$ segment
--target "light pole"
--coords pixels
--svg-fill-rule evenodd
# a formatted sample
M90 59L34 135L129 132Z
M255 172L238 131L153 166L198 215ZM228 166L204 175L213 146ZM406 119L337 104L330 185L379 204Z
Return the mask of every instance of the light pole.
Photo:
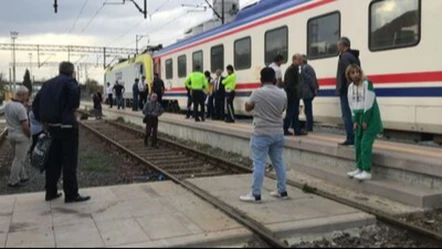
M32 75L32 55L34 54L30 53L29 52L30 66L30 79L33 84Z
M12 41L13 56L12 54L13 60L13 78L14 92L16 88L16 63L15 46L15 40L16 40L18 36L18 32L12 31L10 32Z
M138 43L143 37L147 37L148 39L148 44L149 42L149 35L136 35L136 53L138 56Z

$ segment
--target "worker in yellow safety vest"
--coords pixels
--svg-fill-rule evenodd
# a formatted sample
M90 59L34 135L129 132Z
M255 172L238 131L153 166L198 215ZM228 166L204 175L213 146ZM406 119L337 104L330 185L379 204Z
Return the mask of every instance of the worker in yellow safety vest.
M225 94L227 102L227 104L228 114L226 118L226 122L230 123L234 123L235 121L234 114L235 116L233 103L235 96L235 92L237 80L237 77L235 73L232 65L228 65L226 68L228 75L222 82L225 88L226 93Z
M205 99L205 95L204 90L208 90L208 82L205 76L201 71L201 68L198 64L195 68L194 72L189 75L184 82L186 87L191 90L191 96L193 100L194 110L193 114L196 122L205 121L204 115L205 113L205 104L204 106ZM198 106L200 106L201 111L198 113ZM198 118L201 117L201 121L200 118Z

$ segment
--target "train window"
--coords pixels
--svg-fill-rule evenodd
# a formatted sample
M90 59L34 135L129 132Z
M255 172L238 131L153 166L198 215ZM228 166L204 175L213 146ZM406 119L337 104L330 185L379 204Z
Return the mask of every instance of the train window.
M246 37L235 41L234 44L234 66L236 70L240 70L249 69L251 66L251 56L252 58L251 51L251 39L250 37Z
M265 64L268 65L272 63L275 57L279 54L283 56L283 64L287 62L288 58L288 27L284 26L279 28L268 31L265 34Z
M177 58L178 64L178 77L181 78L186 77L187 75L187 60L186 55L182 55Z
M172 79L173 77L173 63L172 59L168 59L165 61L166 67L166 79Z
M192 56L192 69L194 72L197 65L200 66L201 70L204 71L203 58L203 52L201 49L200 51L194 52Z
M224 69L224 47L223 45L219 45L211 48L211 72L214 73L218 69Z
M415 46L420 42L420 31L421 9L421 0L379 0L371 2L369 9L369 47L371 51L377 51L401 48Z
M312 18L308 20L307 25L307 55L309 59L316 59L333 57L339 54L337 47L337 43L340 37L340 12L333 12L327 14Z

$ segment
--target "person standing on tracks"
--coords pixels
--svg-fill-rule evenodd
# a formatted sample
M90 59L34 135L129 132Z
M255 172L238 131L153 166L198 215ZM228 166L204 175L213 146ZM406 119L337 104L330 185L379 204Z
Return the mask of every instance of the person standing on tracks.
M340 53L338 63L337 73L336 88L336 92L340 99L341 110L346 132L346 140L342 143L339 144L345 146L350 146L354 145L354 134L353 129L352 114L349 105L347 96L349 83L346 77L346 70L351 64L355 64L361 67L359 57L359 50L351 50L351 43L348 37L341 37L337 45Z
M300 70L301 65L302 67L302 58L300 54L295 54L292 58L292 63L287 69L284 76L284 89L286 93L287 99L288 104L283 126L284 128L284 135L289 136L294 135L289 130L290 127L293 127L295 136L307 135L306 131L301 130L301 127L299 119L299 110L301 95Z
M139 109L142 110L144 106L145 102L146 103L149 90L147 85L146 82L146 77L144 76L142 76L142 80L138 82L139 101Z
M158 97L156 93L152 93L149 99L146 103L143 109L144 118L143 121L146 125L146 134L144 139L144 143L147 148L148 144L148 140L151 135L152 137L152 147L157 148L157 137L158 121L158 117L161 116L164 111L163 106L162 108L161 103L158 102Z
M226 98L228 115L227 114L226 121L228 123L234 123L235 121L234 101L235 95L236 85L237 81L237 77L234 71L234 69L232 65L228 65L226 68L228 75L223 81L222 79L222 84L224 85L226 94L225 93Z
M51 201L62 196L58 192L57 187L61 172L63 169L63 188L65 195L65 203L77 202L81 202L89 200L90 196L82 196L78 194L77 174L78 153L79 145L79 133L75 110L79 108L80 102L80 89L77 81L75 78L74 65L69 62L61 62L59 68L59 75L44 83L41 89L34 100L33 109L36 119L41 120L47 129L52 140L47 163L45 170L46 172L46 201Z
M301 89L302 97L304 105L304 112L306 116L306 130L309 132L313 131L313 122L314 124L313 115L313 111L312 104L313 100L318 94L319 86L314 68L308 63L306 55L302 55L301 76Z
M359 66L355 64L351 64L346 71L346 77L351 83L348 89L348 101L352 112L353 126L355 133L355 146L357 170L348 173L348 177L363 181L363 180L371 180L372 156L372 147L377 135L383 131L383 127L379 107L377 103L374 87L372 82L366 78L363 72Z
M223 84L221 82L225 79L222 75L222 69L218 69L217 71L216 69L216 77L214 80L214 89L215 109L215 119L218 120L224 120L225 116L225 88Z
M163 97L165 90L165 86L164 82L160 77L158 73L154 73L154 79L152 83L152 93L155 93L157 96L158 101L163 107L162 98Z
M205 98L204 89L208 89L208 83L205 75L201 72L201 68L198 64L195 68L195 71L188 76L185 81L185 85L190 89L191 89L191 93L193 101L194 109L194 117L196 122L205 121L205 110L204 106ZM200 107L200 112L198 111L198 107Z
M132 110L134 111L138 111L139 103L139 98L138 100L139 95L140 95L138 86L139 82L139 80L140 79L136 78L134 83L132 87L133 101L132 106Z
M117 81L116 80L115 86L114 84L113 90L115 93L117 105L117 108L119 111L120 107L124 110L125 108L124 100L123 96L125 91L125 87Z
M112 108L113 106L113 86L110 85L110 83L107 83L106 94L107 94L109 107Z
M93 102L94 112L96 120L101 120L102 116L102 97L101 93L97 91L93 96Z
M241 201L250 202L257 202L261 201L261 191L264 179L267 155L271 160L277 176L277 190L270 193L271 196L284 199L288 198L286 187L286 172L283 159L284 141L283 118L282 116L287 104L287 95L276 86L275 72L271 67L267 67L261 70L261 77L262 87L254 91L245 105L245 110L249 112L253 110L253 133L251 139L251 145L253 164L253 175L252 192L244 196L239 197Z
M15 92L14 97L11 101L6 104L4 108L4 113L8 130L8 139L13 149L14 158L12 163L8 187L14 188L23 187L29 180L25 167L26 158L31 144L30 139L30 129L28 119L28 115L24 103L30 91L25 86L19 86Z
M283 57L283 56L279 54L275 56L273 63L272 63L268 66L271 67L275 72L276 82L276 86L280 87L278 88L283 88L284 86L282 78L282 72L281 68L280 68L284 58Z

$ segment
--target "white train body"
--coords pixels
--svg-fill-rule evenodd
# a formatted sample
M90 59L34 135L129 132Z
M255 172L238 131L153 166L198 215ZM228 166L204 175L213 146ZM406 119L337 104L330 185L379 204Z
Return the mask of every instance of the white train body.
M237 94L234 104L238 114L245 114L244 103L252 91L260 86L259 79L259 72L262 67L269 64L276 53L282 53L287 60L282 66L283 73L290 64L292 55L296 53L306 53L309 57L309 62L315 69L321 86L320 95L313 101L315 121L341 123L341 115L339 99L335 94L335 82L338 57L336 42L340 36L348 36L351 40L353 49L359 50L362 67L370 79L374 82L385 128L395 130L423 132L442 134L442 72L440 60L442 56L442 35L439 31L442 18L442 0L265 0L260 3L242 10L234 21L184 40L165 48L154 55L157 69L165 82L167 90L164 99L178 100L181 109L186 109L187 98L183 83L186 75L192 72L193 64L200 64L198 50L203 52L203 70L211 70L229 65L234 65L238 77ZM178 57L181 62L185 61L187 65L181 64L178 70ZM271 50L273 46L276 50L268 51L266 59L266 49ZM242 52L246 52L242 58L238 55ZM222 44L223 51L219 49Z

